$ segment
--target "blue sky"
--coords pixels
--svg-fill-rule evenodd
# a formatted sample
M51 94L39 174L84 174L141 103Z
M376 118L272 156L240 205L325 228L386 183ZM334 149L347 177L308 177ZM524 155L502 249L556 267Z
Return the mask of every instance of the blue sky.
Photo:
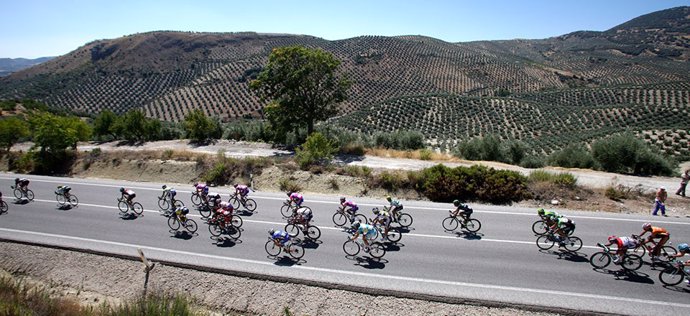
M200 0L194 1L164 0L0 0L0 57L18 57L33 58L65 54L92 40L115 38L130 34L160 30L227 32L253 31L267 33L307 34L333 40L365 35L424 35L452 42L523 38L544 38L581 30L602 31L641 15L668 8L690 5L690 0L530 0L517 1L501 0L436 0L418 1L364 0L316 1L264 0L222 1Z

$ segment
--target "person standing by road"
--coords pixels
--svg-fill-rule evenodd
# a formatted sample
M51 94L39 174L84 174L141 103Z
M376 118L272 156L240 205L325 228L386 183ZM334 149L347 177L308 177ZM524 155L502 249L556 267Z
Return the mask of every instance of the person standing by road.
M675 194L680 195L684 197L686 196L685 191L686 193L686 187L690 178L690 169L686 169L681 175L681 180L679 189L678 189Z
M653 216L657 216L657 213L660 209L661 211L662 216L666 216L665 211L665 202L668 196L667 191L666 193L665 187L660 187L657 192L656 195L655 201L655 205L654 209L652 213Z

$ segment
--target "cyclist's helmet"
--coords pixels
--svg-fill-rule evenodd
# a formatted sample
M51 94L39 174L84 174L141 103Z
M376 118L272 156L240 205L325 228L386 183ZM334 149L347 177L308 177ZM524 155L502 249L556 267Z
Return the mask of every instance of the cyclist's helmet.
M352 225L352 229L356 230L359 229L359 228L361 224L359 221L355 221Z
M453 205L457 207L460 206L461 202L460 201L456 199L456 200L453 201Z
M273 229L269 229L271 230L268 230L269 235L271 235L272 236L275 232L275 230Z
M236 182L233 186L236 188L237 188L239 184L237 183Z
M617 236L613 235L612 235L608 237L608 241L610 242L614 242L617 238Z
M650 230L652 226L651 223L644 223L642 226L643 230Z
M686 243L680 243L682 244L678 244L678 250L681 252L688 252L689 248L688 244Z
M125 191L124 187L121 187L119 191L122 193Z
M545 210L543 208L539 208L541 209L537 209L539 210L537 211L539 215L543 215L545 214Z
M15 178L15 184L17 181L18 183L20 179L19 178Z
M660 190L665 191L666 190L664 186L660 187Z
M293 192L290 191L286 193L288 195L286 196L291 196Z
M386 200L390 202L391 200L392 202L392 197L389 195L387 195L386 198Z
M162 184L162 189L166 189L167 187L168 186L164 184L163 186Z
M344 197L340 197L340 201L341 203L345 202L346 198Z
M195 187L198 185L198 182L196 182L192 185Z
M379 209L377 208L375 208L372 210L374 214L379 214Z

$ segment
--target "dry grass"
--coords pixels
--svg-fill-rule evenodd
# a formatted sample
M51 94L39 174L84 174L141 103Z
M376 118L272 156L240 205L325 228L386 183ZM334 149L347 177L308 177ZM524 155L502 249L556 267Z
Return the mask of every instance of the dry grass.
M404 158L408 159L429 160L436 161L457 162L461 162L462 160L458 158L448 154L440 153L433 151L429 152L423 149L422 150L406 151L392 149L378 148L365 148L365 154L373 156L383 157L390 158ZM429 159L422 159L427 158Z

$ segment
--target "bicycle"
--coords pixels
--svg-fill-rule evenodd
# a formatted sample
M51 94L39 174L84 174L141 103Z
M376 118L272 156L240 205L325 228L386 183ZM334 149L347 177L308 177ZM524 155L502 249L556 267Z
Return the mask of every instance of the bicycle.
M203 192L195 188L195 190L192 194L191 197L191 201L193 205L198 207L199 206L206 200L204 196L201 195L201 192Z
M317 240L321 235L321 230L316 226L309 223L305 224L298 222L295 217L288 218L288 222L284 228L287 233L293 238L298 236L300 232L308 238L312 240Z
M385 237L385 240L387 240L393 243L396 243L400 241L402 237L402 234L396 230L389 228L389 230ZM384 234L385 230L384 226L378 223L374 225L376 229L376 237L373 239L377 239Z
M608 266L612 261L614 255L612 250L608 247L600 243L597 243L597 246L603 248L603 251L595 252L590 258L590 263L594 268L602 269ZM622 258L620 263L615 263L621 265L625 270L629 271L633 271L637 270L642 266L643 262L641 257L635 254L631 254L625 253Z
M282 216L286 218L292 217L296 210L300 208L305 208L311 210L309 207L305 206L297 206L295 203L293 206L293 202L290 200L286 200L281 207L280 211Z
M383 210L391 214L391 219L392 223L396 223L400 225L401 227L406 228L412 225L413 220L412 216L407 213L403 212L400 210L396 212L396 215L393 215L393 212L390 211L390 207L384 205Z
M60 190L56 190L54 193L56 194L56 199L59 205L63 206L69 203L72 207L76 207L78 204L78 198L74 195L69 192L69 191L65 192Z
M123 198L117 198L118 204L118 208L121 213L125 214L130 210L132 210L135 214L140 215L142 214L144 210L142 205L138 202L135 202L131 203L126 200Z
M659 275L659 279L662 283L666 285L673 286L679 284L686 278L690 278L690 271L686 270L685 267L684 262L680 260L676 260L675 258L671 258L668 266L664 270L660 271Z
M575 252L581 249L583 244L581 239L579 237L571 236L567 236L564 238L559 235L556 235L555 232L550 230L545 235L541 235L537 238L536 243L539 249L544 250L550 250L558 241L559 247L564 247L567 251L571 252Z
M540 235L538 236L545 235L550 229L550 228L554 223L552 220L551 223L550 223L545 220L538 220L534 222L532 226L532 230L535 234L536 235ZM570 236L573 232L571 229L568 233Z
M466 220L459 214L455 215L451 214L454 212L450 211L451 215L444 219L442 223L443 228L447 231L452 231L456 230L459 226L464 229L471 233L475 233L480 230L481 226L481 222L478 220L473 218L469 218ZM461 219L457 219L460 215Z
M238 197L237 193L235 193L230 196L230 198L227 202L231 203L236 210L239 210L239 207L242 206L248 211L253 213L256 209L257 205L255 200L250 198L244 197Z
M638 246L631 250L637 254L641 257L644 257L647 253L650 257L654 257L652 255L654 247L658 244L654 241L648 241L644 238L637 235L630 236L637 241ZM677 250L673 247L668 245L663 245L660 250L658 259L662 262L669 262L669 256L677 254ZM648 242L654 245L652 246L647 246Z
M208 229L212 236L218 237L224 233L228 234L231 238L236 240L240 238L241 234L241 230L238 228L242 226L242 221L239 216L233 215L230 222L229 226L224 219L220 219L219 217L215 217L208 220L209 227Z
M338 208L332 218L333 223L337 226L342 227L349 223L353 223L355 220L363 224L367 224L367 217L362 214L352 214L346 211L341 208Z
M346 254L353 257L358 255L360 252L362 247L367 247L363 243L359 238L356 241L349 238L343 245L343 249ZM373 258L380 259L385 255L386 251L384 246L379 242L371 242L369 246L369 253Z
M174 197L170 196L170 191L166 191L164 190L162 194L158 198L158 205L161 210L170 210L172 204L174 207L174 209L185 207L185 204L180 200L175 199Z
M197 223L193 219L185 217L183 218L175 212L172 212L168 218L168 226L173 230L177 232L181 227L183 227L192 234L193 234L197 231L198 227Z
M293 258L298 260L304 256L304 248L298 243L291 241L286 242L284 245L278 246L274 241L273 237L268 237L268 241L265 245L265 249L268 255L272 257L277 257L283 251L287 252Z
M2 195L0 192L0 214L3 214L8 212L9 208L7 202L6 202L2 199Z
M16 199L20 200L25 197L30 201L33 201L35 196L33 191L27 188L25 189L12 185L11 188L13 189L13 193Z

